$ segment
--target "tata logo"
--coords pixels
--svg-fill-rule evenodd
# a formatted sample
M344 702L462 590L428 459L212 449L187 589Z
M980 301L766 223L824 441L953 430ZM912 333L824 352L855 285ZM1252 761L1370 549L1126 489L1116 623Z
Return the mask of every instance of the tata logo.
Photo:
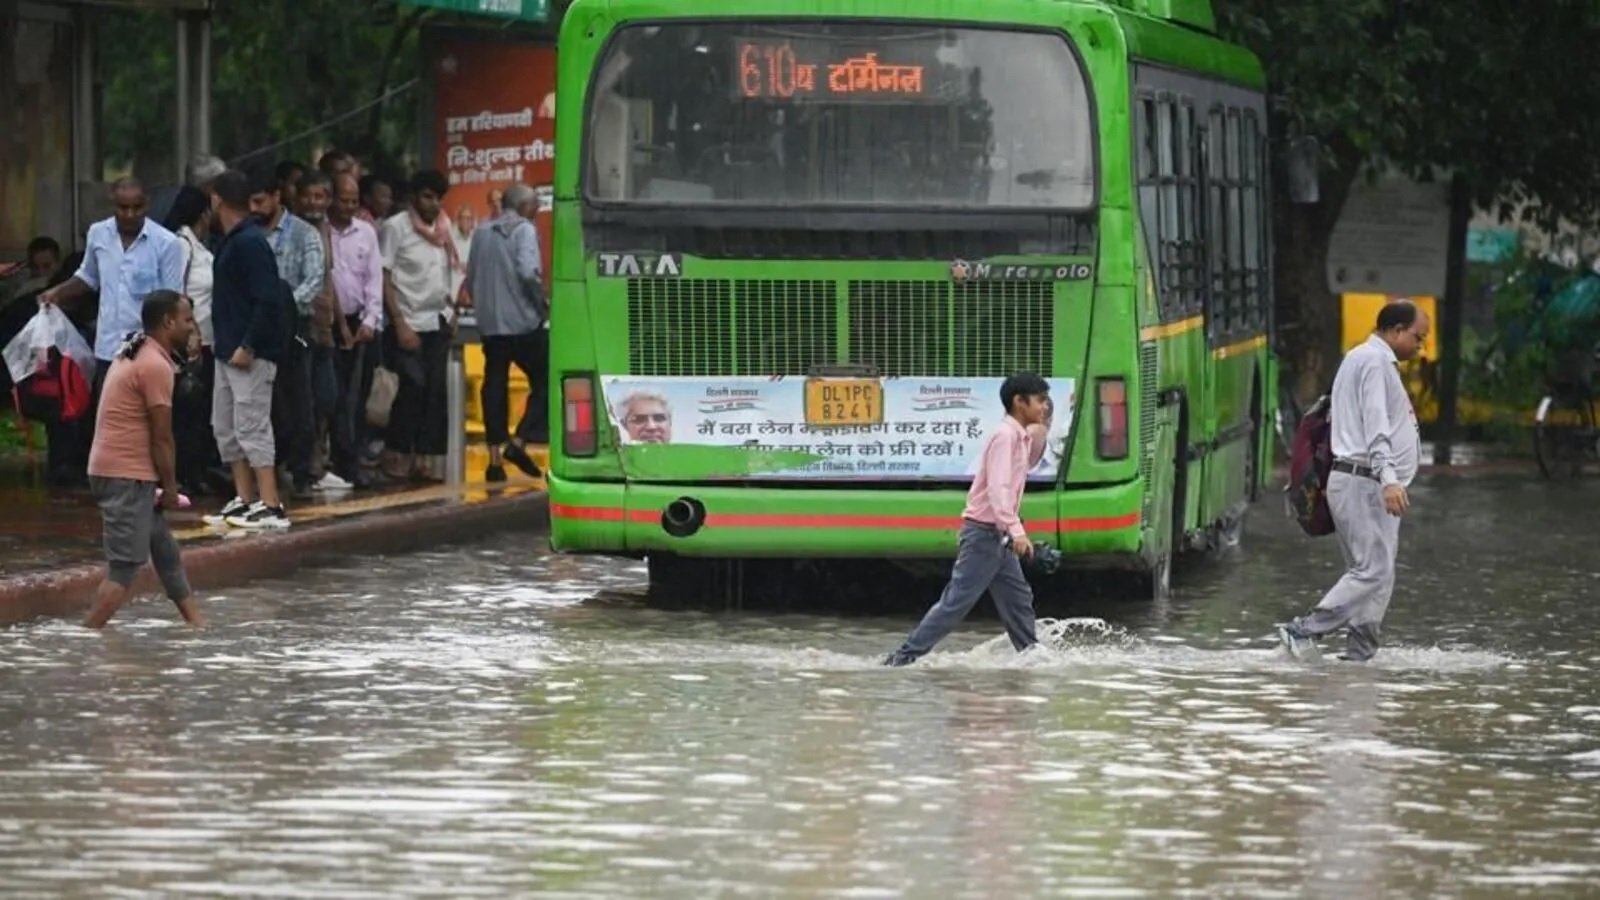
M668 277L675 278L681 276L682 258L677 254L599 253L598 258L598 269L600 277Z

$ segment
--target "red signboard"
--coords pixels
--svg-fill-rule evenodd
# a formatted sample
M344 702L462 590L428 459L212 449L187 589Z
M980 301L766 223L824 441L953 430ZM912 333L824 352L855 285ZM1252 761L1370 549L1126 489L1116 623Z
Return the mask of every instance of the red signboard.
M554 164L556 53L552 46L527 43L468 40L441 41L436 59L435 118L436 158L450 185L444 207L453 220L459 220L465 208L479 224L499 214L499 201L505 188L520 182L536 189L541 203L537 221L547 288L550 268Z

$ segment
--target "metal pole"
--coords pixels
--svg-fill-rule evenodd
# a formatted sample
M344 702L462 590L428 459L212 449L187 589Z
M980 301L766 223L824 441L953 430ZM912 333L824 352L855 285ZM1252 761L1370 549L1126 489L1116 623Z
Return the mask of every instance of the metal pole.
M447 412L448 438L446 460L446 483L452 486L460 486L465 480L465 382L463 348L459 343L452 342L447 365Z
M190 156L190 136L192 132L192 122L190 113L191 81L189 30L187 18L180 13L175 17L177 69L176 78L177 95L175 141L175 164L178 183L183 183L185 166Z
M210 12L197 16L199 47L196 86L197 105L194 138L194 152L200 154L214 153L211 136L212 30L212 20Z
M81 247L87 227L84 211L86 207L91 184L96 185L100 182L97 124L98 120L95 85L96 70L95 57L96 28L92 17L81 12L75 19L76 31L77 78L74 114L74 173L75 185L72 215L74 245Z

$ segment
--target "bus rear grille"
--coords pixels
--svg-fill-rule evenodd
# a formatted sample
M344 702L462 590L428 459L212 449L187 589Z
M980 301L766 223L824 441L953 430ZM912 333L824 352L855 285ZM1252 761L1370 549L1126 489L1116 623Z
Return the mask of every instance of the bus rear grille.
M835 363L837 356L835 287L832 281L729 281L696 279L634 279L628 285L630 372L637 375L674 376L729 376L802 373L814 365Z
M803 374L813 366L846 363L872 365L884 376L994 377L1022 369L1052 375L1054 287L1046 282L984 282L955 285L942 281L849 281L841 297L834 281L665 279L633 279L628 283L629 373L648 376L735 376ZM849 352L842 352L838 332L838 316L847 317Z

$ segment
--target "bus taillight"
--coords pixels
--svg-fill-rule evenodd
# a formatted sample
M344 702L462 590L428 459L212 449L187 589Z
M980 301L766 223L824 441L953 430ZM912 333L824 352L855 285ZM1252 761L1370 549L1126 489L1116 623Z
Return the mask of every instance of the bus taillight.
M568 375L562 379L563 411L563 451L569 456L592 456L596 453L597 439L593 381L590 375Z
M1097 455L1103 459L1120 459L1128 457L1129 447L1127 400L1125 381L1120 378L1097 379L1098 414Z

